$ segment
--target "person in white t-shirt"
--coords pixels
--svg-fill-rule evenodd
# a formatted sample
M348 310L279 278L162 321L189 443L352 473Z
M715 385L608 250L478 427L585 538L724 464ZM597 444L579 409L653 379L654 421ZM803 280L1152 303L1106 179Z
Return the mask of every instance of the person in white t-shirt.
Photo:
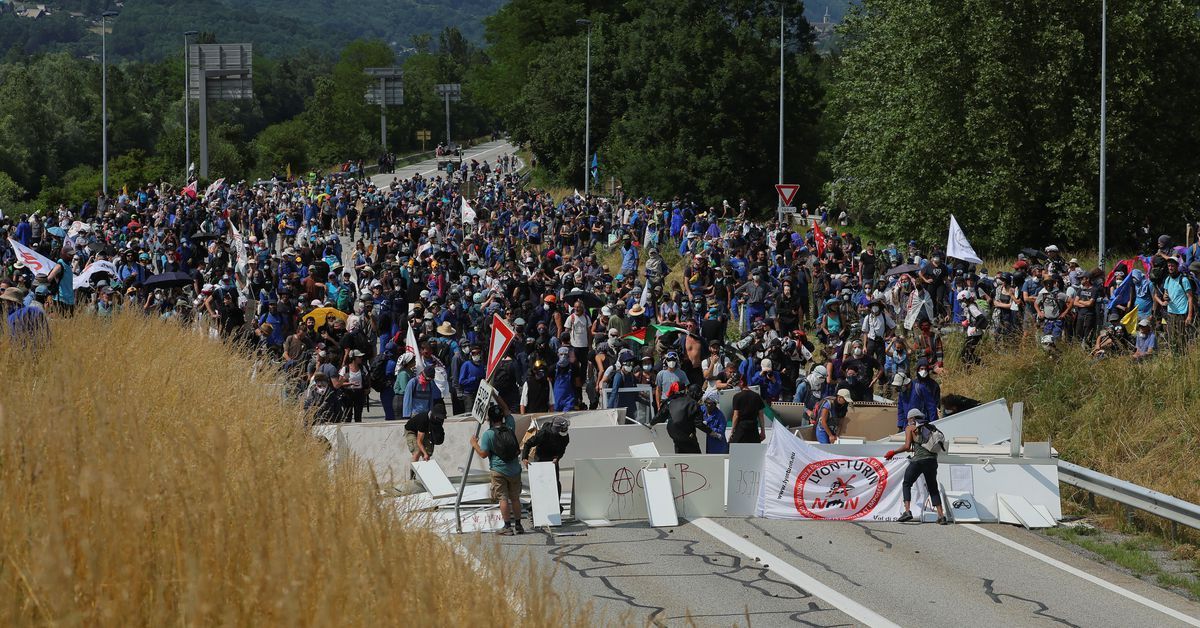
M582 300L575 303L573 312L567 318L565 324L570 343L576 354L581 358L585 357L590 344L592 320L587 313Z

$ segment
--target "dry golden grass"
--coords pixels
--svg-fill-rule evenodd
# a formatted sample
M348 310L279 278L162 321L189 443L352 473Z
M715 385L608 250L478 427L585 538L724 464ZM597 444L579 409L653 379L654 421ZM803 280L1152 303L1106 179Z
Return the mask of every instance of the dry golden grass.
M957 363L958 341L947 343L948 369L941 386L944 394L956 393L984 401L1002 397L1011 402L1025 401L1025 440L1051 440L1063 459L1193 502L1200 502L1200 472L1194 462L1200 447L1200 387L1195 386L1194 375L1200 371L1200 349L1196 348L1178 357L1163 353L1147 363L1136 364L1127 356L1094 362L1081 347L1065 342L1055 356L1045 354L1033 339L983 352L984 365L966 370Z
M5 335L0 340L0 366L9 378L0 403L0 625L168 626L173 625L303 626L358 625L578 625L584 623L549 586L549 581L500 559L495 550L476 550L486 581L459 552L435 534L397 518L360 466L341 465L331 473L323 444L309 436L296 405L283 402L271 386L276 374L261 372L250 382L251 359L171 324L130 314L104 320L83 316L54 323L52 344L35 357L19 353ZM499 582L506 582L518 592L510 596Z

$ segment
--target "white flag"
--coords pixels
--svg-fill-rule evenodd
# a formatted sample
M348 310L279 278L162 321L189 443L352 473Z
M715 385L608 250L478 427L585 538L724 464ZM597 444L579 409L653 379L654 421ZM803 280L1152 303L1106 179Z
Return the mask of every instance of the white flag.
M424 368L424 361L422 357L414 334L413 327L409 325L406 338L405 352L414 354L417 373L420 373ZM411 303L410 308L411 311Z
M89 285L90 279L93 274L99 272L109 273L115 279L117 276L117 270L115 266L111 261L103 260L99 260L90 263L77 275L73 279L73 289L80 289Z
M18 260L35 275L42 274L47 275L52 271L55 266L55 262L43 256L34 250L9 237L9 241L15 253Z
M461 222L465 224L473 224L476 219L476 213L468 202L464 195L461 199Z
M953 215L951 215L948 237L946 248L946 256L977 264L982 264L982 260L978 257L958 223Z
M577 188L574 191L574 197L579 199L582 200L586 200L580 193Z
M648 278L645 283L642 294L639 301L640 305L644 308L650 301L650 282Z
M223 185L225 180L224 178L220 178L212 183L206 190L204 194L207 199L220 190Z
M230 237L235 248L237 256L237 269L244 269L248 259L247 250L243 240L233 221L229 221L230 233Z

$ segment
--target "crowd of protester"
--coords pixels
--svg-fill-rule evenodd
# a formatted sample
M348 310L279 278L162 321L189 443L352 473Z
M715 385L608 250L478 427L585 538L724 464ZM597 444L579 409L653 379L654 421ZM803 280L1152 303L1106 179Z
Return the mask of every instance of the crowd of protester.
M493 378L501 402L512 412L562 411L616 404L615 390L647 385L654 413L661 414L675 396L691 395L720 450L726 418L715 411L714 391L755 386L763 401L803 403L830 440L848 401L871 401L879 394L899 401L898 427L913 407L936 419L941 399L936 377L946 366L945 334L961 332L961 368L977 364L985 337L1004 344L1032 335L1050 351L1070 341L1085 344L1098 358L1125 352L1145 360L1161 350L1182 350L1194 332L1200 254L1197 243L1178 246L1164 235L1142 256L1122 261L1107 273L1065 258L1056 246L1024 251L1000 272L954 260L916 242L878 244L847 232L845 211L831 224L824 206L786 227L754 220L747 201L706 206L685 198L651 199L624 195L558 198L521 185L515 157L506 155L491 163L467 159L434 176L360 178L361 168L331 174L212 185L205 192L155 183L78 206L2 219L7 238L49 260L50 272L35 273L11 245L0 254L0 298L14 338L46 333L45 319L128 310L175 321L212 336L240 342L281 365L319 419L360 421L374 390L387 420L469 411L484 374L484 355L493 315L511 323L517 337Z

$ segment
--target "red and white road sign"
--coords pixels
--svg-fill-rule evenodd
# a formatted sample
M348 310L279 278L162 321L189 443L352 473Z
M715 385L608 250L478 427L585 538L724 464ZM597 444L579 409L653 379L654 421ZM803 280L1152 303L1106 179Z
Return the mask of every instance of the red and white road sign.
M492 324L486 368L485 379L489 379L498 365L512 341L514 336L514 331L498 315L494 314Z
M797 193L800 186L797 184L776 184L775 187L783 206L790 206Z

